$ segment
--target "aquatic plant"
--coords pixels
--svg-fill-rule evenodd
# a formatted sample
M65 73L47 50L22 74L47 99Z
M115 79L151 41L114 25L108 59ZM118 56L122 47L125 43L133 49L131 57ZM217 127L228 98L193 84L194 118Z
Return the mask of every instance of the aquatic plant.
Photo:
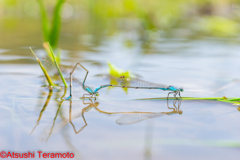
M59 38L61 23L61 16L60 18L61 11L61 7L64 2L64 0L58 0L58 1L55 7L53 17L52 24L49 23L47 12L43 4L43 2L42 0L38 0L38 1L40 8L42 23L42 29L44 40L45 42L49 42L53 49L54 51L57 47L57 46ZM60 60L61 52L59 48L57 51L57 53L55 59L60 65L61 58ZM48 56L53 58L51 52L45 44L44 47L45 49L48 54Z
M31 48L30 46L30 49L33 54L37 60L39 64L39 65L43 72L45 76L46 80L47 80L50 87L50 88L56 85L52 82L52 81L47 71L43 65L42 64L38 57L36 55Z
M56 60L56 56L55 58L54 52L50 44L48 43L45 44L45 48L50 52L51 56L51 58L50 58L52 62L55 66L57 69L60 76L65 87L66 89L68 86L64 77L63 76L61 69L60 69L57 61ZM46 68L45 68L40 60L36 55L30 47L30 49L31 51L37 60L39 64L39 65L43 72L47 81L48 81L50 87L54 87L55 85L52 81L48 73ZM46 45L47 44L47 47Z
M59 36L61 24L61 16L60 18L62 4L64 3L64 0L58 0L58 1L55 7L52 22L52 24L51 25L48 19L47 12L43 4L43 2L42 0L38 0L39 5L40 7L42 22L42 28L44 39L45 42L49 42L54 50L57 47Z
M49 48L52 56L53 58L54 63L56 67L58 70L58 72L62 80L62 81L67 89L67 86L68 88L65 78L63 76L61 71L57 62L52 48L50 44L47 42Z

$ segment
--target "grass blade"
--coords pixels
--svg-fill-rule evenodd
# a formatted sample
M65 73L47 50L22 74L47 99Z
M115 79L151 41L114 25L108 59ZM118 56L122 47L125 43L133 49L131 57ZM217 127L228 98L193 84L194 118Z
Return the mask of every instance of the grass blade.
M43 46L49 57L53 60L53 58L50 50L47 43L45 42L44 41Z
M59 47L57 50L57 56L56 56L58 64L61 64L61 49Z
M47 72L47 71L44 67L39 59L35 54L31 48L30 46L30 49L33 54L37 60L46 78L49 84L49 86L53 87L54 86L55 86Z
M47 43L51 52L52 58L53 56L54 63L57 68L61 78L66 88L68 87L66 81L63 76L61 71L56 60L53 50L50 44L49 43L48 41Z

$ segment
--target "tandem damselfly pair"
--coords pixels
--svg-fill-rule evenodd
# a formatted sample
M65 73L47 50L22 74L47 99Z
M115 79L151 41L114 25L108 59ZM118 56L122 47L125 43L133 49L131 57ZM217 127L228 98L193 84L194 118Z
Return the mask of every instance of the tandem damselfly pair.
M180 92L184 92L183 88L179 88L171 85L166 85L153 83L136 78L122 76L118 78L117 77L118 85L114 85L110 84L102 85L96 88L97 89L93 89L90 87L85 85L85 82L87 78L89 72L84 66L79 63L77 63L70 74L70 96L66 99L71 99L72 97L72 82L73 76L72 76L75 70L78 65L86 71L86 74L82 83L82 88L89 94L83 94L85 95L83 96L88 95L91 97L95 97L95 98L99 95L98 91L103 88L110 87L132 88L135 89L159 89L165 91L171 91L168 93L167 100L169 96L172 93L177 100L177 94L181 98Z

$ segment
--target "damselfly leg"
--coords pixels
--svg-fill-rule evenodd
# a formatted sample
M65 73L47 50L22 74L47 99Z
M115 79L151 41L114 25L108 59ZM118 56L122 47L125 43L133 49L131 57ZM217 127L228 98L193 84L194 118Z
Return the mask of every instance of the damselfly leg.
M70 99L72 96L72 74L73 74L75 70L78 65L86 71L86 74L83 81L82 86L85 91L85 83L87 76L89 72L88 70L79 63L76 63L76 64L73 69L71 73L70 71L70 96L66 99Z
M175 97L177 96L178 92L175 92L174 96L177 100L179 98Z
M180 91L176 91L172 92L169 92L167 97L167 101L168 99L170 94L173 94L174 98L176 98L178 101L179 97L178 99L177 96L178 94L181 100L182 97L180 95Z
M179 94L180 100L182 98L180 94L180 91L178 91L178 96Z
M176 92L169 92L167 97L167 101L168 99L170 94L174 94Z

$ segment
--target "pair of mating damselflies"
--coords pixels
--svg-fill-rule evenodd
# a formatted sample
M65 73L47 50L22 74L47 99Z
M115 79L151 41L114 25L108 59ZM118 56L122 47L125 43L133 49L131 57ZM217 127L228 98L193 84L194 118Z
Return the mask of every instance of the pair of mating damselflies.
M181 92L185 91L182 89L184 88L180 88L170 85L166 85L153 83L136 78L122 76L117 79L119 85L114 85L110 84L102 85L96 88L95 90L90 87L85 85L86 80L89 72L84 66L79 63L76 63L76 64L70 73L70 96L67 98L66 99L68 100L72 98L72 82L77 80L82 86L82 88L89 94L84 94L83 97L84 97L87 95L91 97L95 97L95 98L99 95L98 91L103 88L110 87L132 88L135 89L159 89L165 91L170 91L168 94L167 99L168 99L170 94L173 94L176 99L178 94L181 99L180 91ZM83 82L81 82L75 78L74 79L73 74L78 65L79 66L86 71L86 74L84 78ZM46 58L43 64L48 68L52 68L55 66L54 65L51 60L48 60Z
M135 78L122 76L117 79L119 85L114 85L110 84L102 85L98 87L94 90L88 86L85 85L85 82L87 78L89 72L84 66L79 63L77 63L70 74L70 96L66 99L71 99L72 97L72 81L73 77L72 76L75 70L78 65L86 71L86 74L82 83L82 87L86 92L87 90L88 94L83 94L85 95L83 96L88 95L91 97L95 97L95 98L99 95L98 92L100 89L108 87L118 87L125 88L144 89L159 89L165 91L171 91L168 93L167 100L169 96L171 94L173 94L176 99L178 94L180 98L181 97L180 92L184 92L183 88L178 88L171 85L166 85L153 83L138 79L139 78Z

